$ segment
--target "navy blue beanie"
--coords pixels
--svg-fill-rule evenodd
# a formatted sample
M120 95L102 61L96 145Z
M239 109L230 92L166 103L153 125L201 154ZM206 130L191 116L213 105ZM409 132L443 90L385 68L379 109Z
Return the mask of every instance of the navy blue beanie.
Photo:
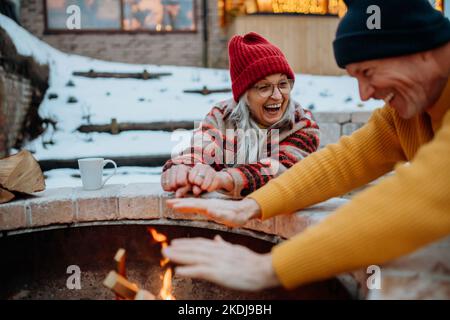
M450 41L450 22L426 0L345 0L348 10L338 26L333 46L335 58L338 66L342 68L351 63L403 55L411 54L432 49L445 44ZM370 5L377 5L380 9L380 29L368 29L367 21L374 11L366 12Z

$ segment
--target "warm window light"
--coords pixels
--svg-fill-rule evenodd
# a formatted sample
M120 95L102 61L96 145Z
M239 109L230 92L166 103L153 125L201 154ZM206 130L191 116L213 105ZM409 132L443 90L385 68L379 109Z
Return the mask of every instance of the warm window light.
M258 11L258 3L253 0L245 0L245 11L247 14L251 14L259 12Z
M443 0L435 0L434 3L434 7L438 10L442 12L443 12Z
M269 12L278 14L287 13L318 14L320 15L329 14L337 15L341 12L345 12L345 6L342 0L218 0L218 7L220 12L220 16L227 12L237 12L250 14L255 13L265 13Z
M340 17L342 17L345 13L347 9L343 1L344 0L329 0L328 3L328 10L329 14L337 15Z
M273 12L276 13L292 13L315 14L319 14L321 15L329 13L328 6L329 0L305 0L301 1L289 0L272 0Z
M310 4L310 12L312 13L319 14L323 14L321 15L328 13L328 0L317 0L315 1L311 1Z
M257 8L259 12L274 12L274 10L272 4L272 0L257 0Z
M245 14L260 13L273 13L277 14L290 13L308 14L319 15L335 15L341 17L343 17L347 11L346 5L343 0L217 0L220 13L219 15L222 19L224 26L226 20L225 15L229 14L233 16ZM444 7L444 0L430 0L430 3L438 10L442 12Z

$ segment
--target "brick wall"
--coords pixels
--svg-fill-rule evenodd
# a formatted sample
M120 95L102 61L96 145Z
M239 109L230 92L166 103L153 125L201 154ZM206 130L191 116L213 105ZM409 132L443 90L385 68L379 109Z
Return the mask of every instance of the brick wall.
M220 23L218 15L218 9L216 0L212 1L208 0L208 4L209 8L208 13L208 26L209 33L208 54L208 66L216 68L228 68L228 45L229 35L226 29L220 27Z
M22 127L26 115L31 102L32 94L32 88L30 80L16 74L6 72L2 66L0 66L0 158L6 156L10 148L14 146Z
M25 57L18 54L14 45L6 32L0 27L0 135L0 158L7 156L10 148L15 147L19 147L24 140L36 138L42 131L42 121L38 114L38 108L47 89L49 72L48 66L38 64L30 57Z
M181 65L190 66L203 66L203 32L202 9L202 0L196 0L197 33L170 34L120 33L107 34L103 33L93 34L44 34L45 25L44 6L44 0L28 0L22 2L20 18L21 24L29 31L47 43L65 52L83 55L105 60L133 63ZM208 24L210 43L208 47L210 51L209 66L226 66L224 62L223 43L226 49L226 40L219 27L217 17L217 1L208 1Z

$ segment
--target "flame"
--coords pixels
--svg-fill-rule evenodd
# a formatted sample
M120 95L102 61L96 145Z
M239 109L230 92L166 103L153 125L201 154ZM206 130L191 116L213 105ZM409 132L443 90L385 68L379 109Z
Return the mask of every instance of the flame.
M159 294L163 300L175 300L175 297L171 294L172 288L172 270L169 266L165 272L163 277L163 284ZM148 227L147 229L150 234L155 241L161 244L161 249L166 248L168 245L167 241L167 237L163 234L157 232L155 228ZM168 258L163 257L160 261L161 268L165 267L170 261Z
M163 300L175 300L175 297L171 294L172 288L172 281L171 283L172 275L172 269L170 268L166 270L166 271L163 278L163 285L161 289L159 294Z
M160 266L163 267L170 261L169 259L164 257L164 258L160 260ZM163 242L165 243L162 243L162 249L166 248L168 246L167 242Z
M157 232L156 229L149 227L148 230L151 234L151 235L156 242L160 242L164 243L167 242L167 237L163 234Z

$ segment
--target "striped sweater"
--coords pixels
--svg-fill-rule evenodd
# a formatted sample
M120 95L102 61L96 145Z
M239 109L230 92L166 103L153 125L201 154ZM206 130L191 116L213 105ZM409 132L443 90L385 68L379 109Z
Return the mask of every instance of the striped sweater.
M303 109L298 103L294 103L295 108L285 110L291 113L286 122L278 126L260 129L258 134L267 134L260 136L259 142L251 145L250 153L254 152L258 154L255 161L243 160L238 153L240 140L236 123L230 115L237 104L231 99L216 104L194 132L189 148L167 161L163 168L163 172L167 170L174 165L181 164L193 166L198 163L208 164L217 171L226 171L233 177L234 189L227 194L235 198L244 197L264 185L270 180L280 174L311 153L317 150L319 143L319 128L310 111ZM262 148L266 152L261 152ZM249 155L244 155L246 159Z

